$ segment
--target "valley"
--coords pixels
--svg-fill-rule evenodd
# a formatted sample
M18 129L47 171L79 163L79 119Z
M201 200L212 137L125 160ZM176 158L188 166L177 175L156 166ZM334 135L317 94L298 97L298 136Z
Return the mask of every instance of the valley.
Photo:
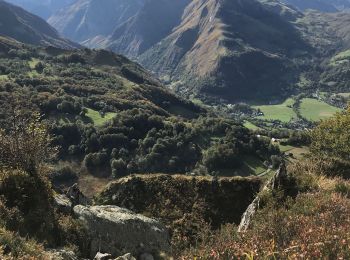
M174 259L347 259L350 254L350 180L350 130L350 17L348 0L313 1L284 0L89 0L40 1L32 0L0 0L0 259L78 260L83 259L135 260Z

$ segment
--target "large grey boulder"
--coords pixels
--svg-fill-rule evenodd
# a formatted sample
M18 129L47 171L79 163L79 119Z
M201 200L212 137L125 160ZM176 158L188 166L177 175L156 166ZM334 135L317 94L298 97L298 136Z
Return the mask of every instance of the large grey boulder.
M74 252L64 249L52 249L47 251L48 255L48 259L51 260L78 260L78 258Z
M168 231L164 225L158 221L133 212L126 209L115 206L86 206L78 205L73 208L74 213L85 225L90 234L91 242L91 256L95 256L97 252L107 252L115 256L119 256L128 253L138 256L144 253L163 252L168 252L170 249L170 240Z

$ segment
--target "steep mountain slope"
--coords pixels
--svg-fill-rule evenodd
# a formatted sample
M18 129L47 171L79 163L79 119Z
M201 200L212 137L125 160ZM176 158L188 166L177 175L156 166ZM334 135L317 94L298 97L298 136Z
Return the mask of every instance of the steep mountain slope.
M313 62L313 69L308 73L303 76L306 80L305 82L310 82L303 88L320 89L332 93L349 92L350 87L349 82L350 78L349 74L350 68L350 14L345 12L335 13L328 13L308 12L304 18L299 20L300 28L304 36L308 38L309 42L318 50Z
M348 0L283 0L281 1L287 3L296 7L302 11L309 9L315 10L323 12L336 12L345 10L350 8L350 1Z
M24 43L32 44L37 45L49 45L58 47L69 48L73 48L79 46L71 42L60 37L56 30L49 25L42 19L26 11L21 8L8 3L4 1L0 0L0 35L11 37L15 39Z
M139 11L135 17L133 17L114 31L107 43L109 47L118 52L126 53L130 57L137 57L170 34L175 27L181 22L183 12L185 8L191 1L189 0L180 0L176 1L162 0L159 1L151 0L146 2L143 8Z
M261 98L273 95L279 95L288 84L294 80L289 68L294 65L291 60L311 50L300 37L297 30L288 20L296 20L300 14L294 10L289 10L289 19L277 10L271 10L254 0L243 1L237 0L230 1L226 0L216 1L211 0L181 1L174 2L167 0L160 1L150 0L137 15L116 29L114 33L102 47L107 47L131 57L137 57L141 63L162 77L176 82L176 87L182 89L181 93L203 93L232 100L238 98ZM161 25L154 24L151 20L146 21L145 17L158 17Z
M231 1L226 0L216 1L210 0L182 1L178 2L149 0L139 13L117 28L112 36L101 42L97 46L111 49L137 60L147 68L151 70L180 93L185 96L218 101L223 99L227 101L246 100L261 100L270 101L295 93L305 91L298 86L305 86L305 82L310 83L306 88L314 89L320 86L321 72L330 68L323 63L341 51L346 50L349 42L348 31L350 15L346 13L329 14L313 12L300 13L297 8L274 0L246 1L235 0ZM160 21L168 21L159 25L144 17L158 17Z
M86 45L92 44L96 41L99 41L113 32L116 27L124 22L129 18L136 14L137 11L142 7L145 0L137 0L133 1L125 0L79 0L74 3L62 9L49 18L47 21L61 33L71 39L80 42L86 41Z
M54 13L60 9L71 4L77 0L23 0L7 0L7 2L12 3L19 6L32 13L41 17L46 20L49 17Z

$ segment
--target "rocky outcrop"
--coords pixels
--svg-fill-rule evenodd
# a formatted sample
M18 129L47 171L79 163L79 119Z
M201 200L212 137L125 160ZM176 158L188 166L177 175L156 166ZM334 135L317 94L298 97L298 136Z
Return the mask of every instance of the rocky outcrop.
M195 216L211 224L214 228L218 228L225 223L239 223L242 215L248 206L253 200L260 189L262 183L260 178L249 178L233 177L223 178L201 177L190 177L182 175L141 175L136 175L123 178L109 184L101 194L97 198L96 203L104 205L116 205L133 211L139 213L143 213L160 219L170 226L176 223L183 222L189 219L189 216Z
M78 260L78 258L74 252L63 249L53 249L48 251L48 259L51 260Z
M134 258L130 253L128 253L122 256L117 257L115 260L136 260L135 256Z
M66 194L74 206L79 205L87 205L91 204L91 202L80 190L77 183L73 185L67 190Z
M112 255L111 254L98 252L94 258L94 260L108 260L112 259Z
M285 164L283 162L280 167L276 172L272 178L268 181L262 190L262 191L271 190L269 191L278 190L278 189L287 185L288 180L288 176ZM258 209L259 209L260 205L261 198L259 194L258 194L251 204L250 204L246 210L243 215L239 226L238 229L239 232L244 232L248 229L255 214Z
M79 205L74 207L74 213L84 224L90 234L91 242L90 253L93 258L97 252L107 252L115 256L124 255L122 254L130 253L135 256L139 256L144 253L168 252L170 248L170 242L168 231L163 224L158 221L116 206L85 206Z
M54 197L54 205L59 212L66 214L70 214L72 211L72 203L68 197L66 195L62 194L55 194Z

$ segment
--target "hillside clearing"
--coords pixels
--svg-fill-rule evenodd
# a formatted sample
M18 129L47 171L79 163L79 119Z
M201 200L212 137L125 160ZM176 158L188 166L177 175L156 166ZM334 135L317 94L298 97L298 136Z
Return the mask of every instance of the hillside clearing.
M248 121L245 121L243 125L245 125L243 126L251 130L257 130L261 128Z
M91 119L95 126L101 126L103 125L110 120L117 114L115 113L110 112L106 113L103 117L98 111L91 109L87 109L88 111L86 115L87 117Z

